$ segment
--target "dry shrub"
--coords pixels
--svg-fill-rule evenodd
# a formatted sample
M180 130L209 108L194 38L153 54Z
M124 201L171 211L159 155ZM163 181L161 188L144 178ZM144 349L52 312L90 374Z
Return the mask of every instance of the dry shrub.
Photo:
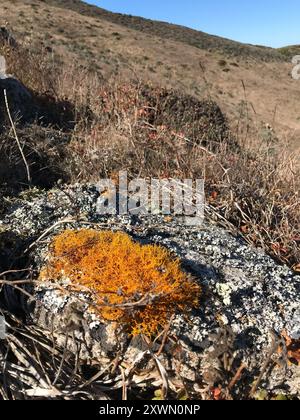
M59 63L51 60L49 54L42 49L35 48L35 50L21 44L13 45L7 42L0 42L0 54L5 58L7 67L6 71L8 75L12 75L18 79L25 86L30 90L41 94L47 92L55 95L55 87L57 83L57 79L59 76Z
M101 83L94 90L94 95L90 96L89 104L95 117L92 125L82 125L75 131L68 149L68 169L74 181L95 181L101 177L115 177L116 172L126 169L131 177L186 178L204 178L208 202L238 230L251 243L263 248L271 255L295 268L300 261L299 240L299 167L295 158L287 154L285 145L277 140L268 138L258 130L248 140L242 135L235 140L228 130L225 118L221 116L219 108L209 103L200 101L172 91L168 93L163 89L144 87L138 84Z
M32 178L32 185L44 188L50 188L60 179L68 180L68 176L64 170L62 162L65 158L65 150L69 139L67 134L49 127L45 127L35 124L31 124L27 126L18 128L18 135L22 142L23 152L29 165ZM27 187L28 183L26 169L12 131L0 134L0 175L1 189L4 195L16 193Z
M200 289L198 285L190 280L187 274L182 271L179 259L175 258L168 250L156 245L147 245L143 246L135 242L127 235L123 233L115 233L108 231L98 232L94 230L84 230L72 231L68 230L54 238L50 253L50 260L41 275L41 279L50 279L54 281L68 279L77 290L88 290L92 293L96 305L96 309L105 320L122 322L128 325L130 332L134 335L142 333L150 335L156 333L159 328L164 326L171 315L179 310L185 312L198 304Z
M281 262L285 263L296 269L300 261L300 227L299 166L296 158L288 154L284 145L278 147L276 151L263 144L259 146L259 142L256 146L252 144L238 153L220 153L217 158L228 171L224 180L224 174L220 167L215 164L212 165L207 175L208 200L218 211L224 217L233 224L249 243L261 248Z
M40 124L49 125L66 130L73 129L76 121L76 117L75 108L72 103L68 101L66 97L60 96L57 90L59 80L61 76L62 68L59 61L49 58L49 54L42 49L33 50L22 45L13 46L7 43L0 43L0 55L5 56L7 67L7 75L17 79L26 89L31 95L31 99L19 109L14 109L17 104L10 103L14 101L9 98L9 102L14 114L18 120L24 123L29 123L38 120ZM3 107L3 92L0 88L0 115Z
M81 95L89 100L88 105L94 117L92 124L86 124L84 117L82 123L78 124L69 147L68 165L75 181L97 180L101 176L110 176L120 169L127 169L131 176L145 176L168 177L181 176L184 172L189 178L192 174L203 173L194 156L202 157L204 151L194 146L203 145L213 150L219 147L238 147L231 139L226 119L217 105L209 101L200 101L192 97L164 89L141 85L137 83L103 82L93 83L93 92L91 96L91 87L83 77L80 85ZM78 102L76 94L74 100Z

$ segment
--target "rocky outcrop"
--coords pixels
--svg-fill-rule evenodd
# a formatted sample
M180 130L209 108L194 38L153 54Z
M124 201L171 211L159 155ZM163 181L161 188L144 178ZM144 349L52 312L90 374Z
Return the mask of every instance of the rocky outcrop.
M9 107L10 112L14 120L21 121L28 121L33 119L37 111L33 96L32 95L21 82L14 78L9 76L4 77L0 78L0 120L1 124L7 123L8 118L4 94L6 90L7 99Z
M157 243L170 249L181 258L184 269L197 278L202 290L201 306L187 318L179 314L170 322L168 334L157 341L151 351L139 338L131 339L115 325L104 323L86 308L82 294L61 294L61 287L45 283L37 286L34 293L37 303L31 315L35 323L52 331L59 345L64 345L66 332L76 338L68 344L69 351L74 353L80 343L80 360L85 364L110 363L121 355L124 365L129 366L137 362L140 369L149 370L153 362L161 364L167 373L171 388L181 379L190 384L191 392L199 396L204 389L229 383L242 365L242 372L231 394L238 398L248 397L258 377L257 389L261 389L272 395L285 394L299 397L300 379L298 361L294 359L290 344L299 345L300 333L300 277L291 272L287 267L278 265L262 251L252 248L237 237L207 221L200 227L188 227L176 218L167 220L159 216L140 217L120 216L110 217L97 215L96 204L98 193L93 186L75 186L49 192L41 192L25 199L15 201L1 222L1 226L30 241L46 232L33 246L33 256L37 270L43 265L47 257L48 241L52 235L66 228L91 227L98 229L124 230L141 243Z

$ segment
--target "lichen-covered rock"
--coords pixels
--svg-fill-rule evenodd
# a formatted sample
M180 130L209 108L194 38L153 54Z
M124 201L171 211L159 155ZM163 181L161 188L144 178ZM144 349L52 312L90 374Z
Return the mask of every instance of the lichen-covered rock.
M80 360L90 364L108 363L115 358L117 354L123 350L127 343L128 339L128 335L123 333L121 328L115 323L104 322L91 311L88 309L89 305L85 303L88 299L82 294L73 294L63 293L52 284L43 283L36 288L35 292L37 300L32 315L35 323L49 330L56 339L57 344L61 346L67 346L68 350L74 354L78 352ZM66 334L74 337L69 340L66 345Z
M189 316L178 315L171 320L167 337L159 352L159 339L156 344L160 362L164 365L170 376L180 373L180 377L192 382L195 389L202 388L206 384L210 387L220 383L229 383L240 366L245 365L242 375L234 391L238 395L247 395L260 375L259 387L277 395L281 393L300 397L299 378L299 367L289 355L289 350L283 337L289 337L297 342L300 338L300 276L293 273L285 266L279 265L262 251L249 246L241 239L207 221L200 227L187 227L176 218L166 220L159 216L140 217L120 216L99 216L96 211L96 203L99 195L95 186L73 186L41 193L29 200L15 200L1 222L2 226L9 226L15 233L24 235L32 241L37 240L32 248L37 269L41 268L45 261L45 253L52 236L67 228L91 227L95 229L123 230L142 243L157 243L170 249L181 258L184 268L197 279L202 289L201 306ZM90 342L90 356L87 351L82 357L92 361L102 358L113 360L121 348L125 358L132 358L144 351L143 347L136 339L131 340L125 335L119 335L118 345L107 352L101 337L114 337L114 330L106 331L111 325L105 325L99 320L91 320L85 312L81 317L86 325L82 341ZM70 309L64 315L64 308L71 308L67 296L64 302L57 298L57 291L45 284L36 288L36 297L42 306L46 306L48 312L61 315L56 319L70 319ZM148 366L150 360L144 359L142 365ZM72 294L71 303L77 297ZM61 326L66 321L60 321Z

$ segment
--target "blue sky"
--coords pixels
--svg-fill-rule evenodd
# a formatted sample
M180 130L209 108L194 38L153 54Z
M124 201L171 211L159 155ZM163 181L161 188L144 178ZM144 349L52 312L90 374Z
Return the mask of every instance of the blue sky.
M141 16L157 20L161 20L184 25L209 33L248 43L265 45L277 47L294 44L300 44L300 0L295 0L85 0L109 10L117 12Z

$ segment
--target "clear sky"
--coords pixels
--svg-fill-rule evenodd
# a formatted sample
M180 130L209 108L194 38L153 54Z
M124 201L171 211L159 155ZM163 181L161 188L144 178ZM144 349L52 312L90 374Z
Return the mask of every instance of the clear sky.
M85 0L88 2L112 11L146 17L157 20L161 20L184 25L209 33L247 43L258 44L276 47L288 45L300 44L300 0Z

